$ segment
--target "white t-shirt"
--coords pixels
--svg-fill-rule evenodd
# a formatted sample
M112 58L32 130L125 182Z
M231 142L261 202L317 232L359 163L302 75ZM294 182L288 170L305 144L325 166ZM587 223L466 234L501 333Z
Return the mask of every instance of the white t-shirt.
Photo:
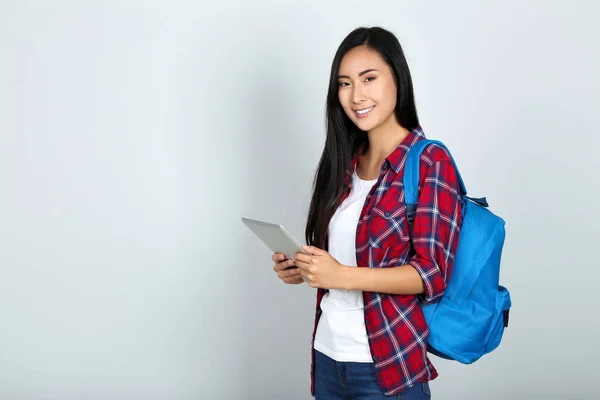
M314 344L316 350L339 362L373 362L369 346L364 320L364 304L362 291L330 289L323 298L321 304L322 313L317 328ZM367 181L361 180L355 171L352 176L352 187L351 192L336 211L330 222L328 232L328 251L340 263L347 266L356 266L356 234L358 221L367 196L377 180Z

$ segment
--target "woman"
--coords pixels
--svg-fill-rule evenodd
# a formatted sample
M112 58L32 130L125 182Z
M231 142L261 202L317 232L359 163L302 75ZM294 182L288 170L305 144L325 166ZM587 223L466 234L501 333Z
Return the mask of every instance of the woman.
M426 347L428 332L420 304L438 299L443 295L452 267L461 221L461 209L458 178L449 154L435 143L427 146L420 159L419 201L415 218L410 227L407 221L402 180L406 155L413 144L425 138L416 113L411 75L400 44L395 36L383 28L357 28L343 40L333 60L327 102L327 135L324 149L315 178L314 189L307 222L305 254L299 253L290 261L280 254L273 254L274 270L286 284L299 284L305 281L312 287L318 288L315 327L313 336L312 393L317 399L415 399L430 398L429 381L437 377L437 373L427 356Z

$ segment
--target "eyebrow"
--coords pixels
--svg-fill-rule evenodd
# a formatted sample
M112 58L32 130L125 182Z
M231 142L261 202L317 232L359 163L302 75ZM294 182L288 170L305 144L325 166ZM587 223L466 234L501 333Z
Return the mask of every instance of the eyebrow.
M376 72L379 70L373 69L368 69L358 73L359 77L371 72ZM341 79L345 78L346 79L350 79L350 77L346 75L338 75L337 79Z

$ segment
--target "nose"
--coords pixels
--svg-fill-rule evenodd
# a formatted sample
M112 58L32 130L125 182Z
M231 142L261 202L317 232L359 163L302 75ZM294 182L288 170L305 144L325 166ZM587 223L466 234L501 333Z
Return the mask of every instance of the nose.
M353 87L352 100L354 104L359 104L365 101L366 99L366 95L361 85L354 85Z

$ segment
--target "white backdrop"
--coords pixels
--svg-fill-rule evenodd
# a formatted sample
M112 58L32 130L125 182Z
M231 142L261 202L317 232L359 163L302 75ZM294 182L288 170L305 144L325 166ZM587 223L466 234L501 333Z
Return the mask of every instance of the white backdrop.
M398 34L412 69L420 118L427 135L449 144L472 196L487 196L493 210L508 221L501 282L510 288L514 306L501 348L470 367L432 358L441 375L432 385L435 399L548 398L592 399L600 393L592 381L599 366L598 279L598 157L600 114L599 2L591 1L349 1L169 1L0 1L0 399L309 399L309 345L314 313L315 289L282 285L271 270L270 253L238 220L242 215L282 222L297 238L302 238L313 175L324 140L324 103L331 59L342 38L358 25L381 25Z

